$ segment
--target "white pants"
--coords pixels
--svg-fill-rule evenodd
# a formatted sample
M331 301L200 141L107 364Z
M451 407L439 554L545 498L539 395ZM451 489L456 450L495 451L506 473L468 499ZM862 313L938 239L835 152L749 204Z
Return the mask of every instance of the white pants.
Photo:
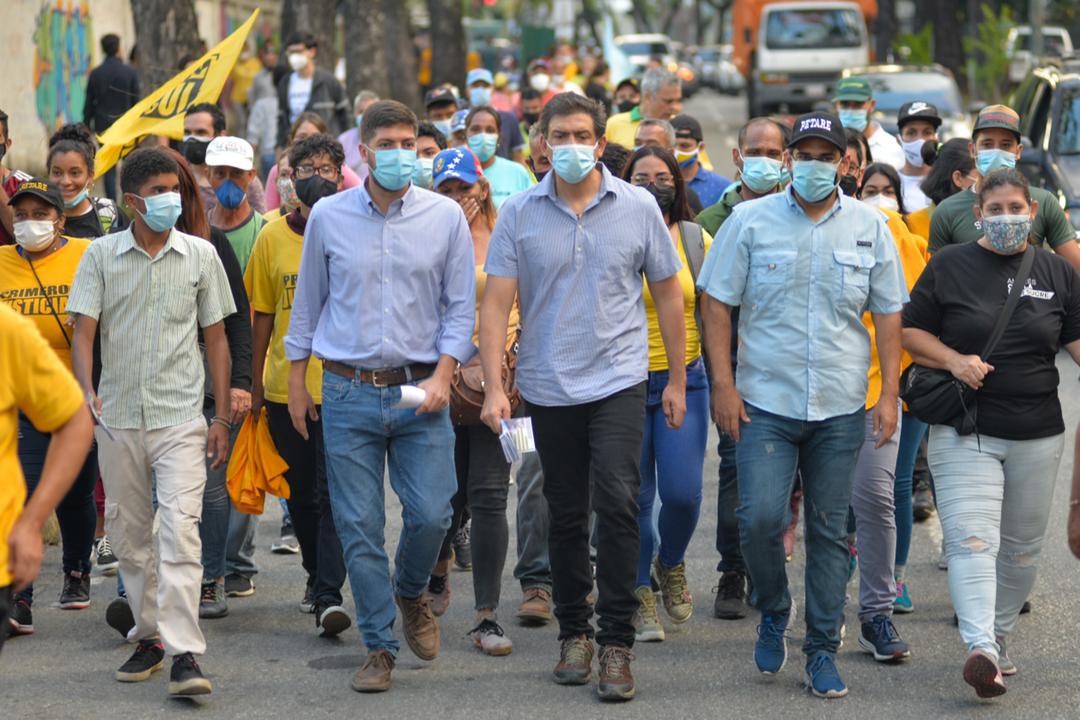
M100 466L106 495L105 514L106 531L120 563L119 567L136 623L127 637L130 642L160 636L167 654L174 656L188 652L201 655L205 650L205 640L197 622L202 572L199 526L206 475L207 423L202 415L182 425L156 430L111 430L116 439L112 442L99 427L96 432ZM156 483L158 507L158 545L154 546L154 479Z

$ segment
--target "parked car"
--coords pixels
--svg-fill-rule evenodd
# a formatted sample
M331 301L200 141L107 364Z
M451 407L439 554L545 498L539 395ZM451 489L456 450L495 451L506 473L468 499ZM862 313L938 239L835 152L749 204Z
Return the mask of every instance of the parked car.
M1042 30L1043 45L1040 57L1036 57L1032 51L1032 30L1030 26L1022 25L1011 28L1007 41L1007 51L1010 58L1009 78L1012 83L1020 83L1043 58L1065 58L1073 55L1073 45L1071 37L1067 29L1055 26L1044 26Z
M745 80L736 67L732 59L732 45L712 45L699 48L696 54L696 63L702 78L702 84L720 92L731 95L738 95L745 87Z
M936 106L943 120L939 135L942 140L958 137L969 137L971 130L970 117L965 111L961 94L954 78L949 70L940 65L877 65L849 68L842 73L842 77L857 76L866 78L872 86L876 105L874 117L887 131L894 134L898 132L897 115L900 108L905 102L921 100Z
M666 34L637 34L619 36L614 39L615 46L625 55L632 70L633 77L639 78L651 64L657 63L678 75L682 81L683 96L687 98L695 94L700 87L699 73L690 62L680 61L677 55L678 44L672 42Z

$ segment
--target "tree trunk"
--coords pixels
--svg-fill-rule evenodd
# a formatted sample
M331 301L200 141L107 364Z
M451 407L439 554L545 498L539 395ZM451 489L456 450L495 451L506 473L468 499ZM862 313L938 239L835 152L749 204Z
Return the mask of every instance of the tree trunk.
M951 70L959 82L966 78L965 57L962 39L966 31L967 18L963 3L940 2L940 0L922 0L919 16L925 18L933 28L934 61Z
M281 14L281 39L284 44L293 31L308 31L315 35L318 41L317 66L332 73L335 66L336 58L334 46L336 13L338 0L283 0Z
M636 29L638 33L649 33L653 31L649 10L651 10L643 0L632 0L631 15L634 21Z
M462 21L462 0L426 0L430 21L430 34L432 42L431 75L431 85L435 86L448 82L460 86L463 91L466 72L466 38ZM409 43L400 47L399 52L404 53L412 50L411 35ZM402 13L403 17L407 18L406 14Z
M138 66L142 88L145 94L151 93L177 73L179 61L182 56L197 49L199 44L197 21L193 0L132 0L131 5L139 56Z
M372 42L372 38L380 37L384 31L383 0L346 0L344 7L345 19L345 55L348 96L353 98L362 90L371 90L382 98L389 97L390 92L384 43Z
M417 73L417 59L407 9L401 0L382 0L384 50L386 61L382 67L387 76L390 97L404 103L418 112L422 110L422 105ZM377 34L371 34L369 38L378 38Z
M600 28L600 24L602 16L596 5L596 0L582 0L582 6L581 19L589 29L591 36L597 47L603 47L603 37Z
M874 24L876 61L885 62L890 60L890 54L898 32L898 20L896 12L896 0L878 0L878 14Z

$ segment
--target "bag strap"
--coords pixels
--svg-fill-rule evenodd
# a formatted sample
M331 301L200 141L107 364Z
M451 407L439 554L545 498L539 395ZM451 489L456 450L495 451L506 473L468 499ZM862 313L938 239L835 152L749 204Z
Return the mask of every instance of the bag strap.
M695 287L704 262L705 248L702 227L696 223L688 221L679 221L679 227L681 241Z
M41 292L47 303L51 312L59 327L69 349L72 347L71 341L61 320L56 310L51 297L47 293L39 277L32 260L27 255L27 259L33 274Z
M1034 262L1035 249L1029 246L1025 252L1006 302L984 349L980 356L984 362L988 362L989 358L1002 336L1021 297Z

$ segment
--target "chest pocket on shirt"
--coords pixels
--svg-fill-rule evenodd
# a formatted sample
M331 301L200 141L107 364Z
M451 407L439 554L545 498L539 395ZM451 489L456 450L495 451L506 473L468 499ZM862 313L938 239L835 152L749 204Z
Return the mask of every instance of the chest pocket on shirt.
M834 250L833 256L835 266L838 272L839 285L844 299L855 303L861 307L865 302L869 292L870 278L871 269L875 266L876 260L873 255L846 250Z
M193 282L186 284L168 284L163 287L161 295L162 309L162 316L174 322L185 322L196 317L197 313L197 284Z
M749 270L749 299L753 307L773 304L783 300L787 293L793 276L798 251L765 251L751 255Z

